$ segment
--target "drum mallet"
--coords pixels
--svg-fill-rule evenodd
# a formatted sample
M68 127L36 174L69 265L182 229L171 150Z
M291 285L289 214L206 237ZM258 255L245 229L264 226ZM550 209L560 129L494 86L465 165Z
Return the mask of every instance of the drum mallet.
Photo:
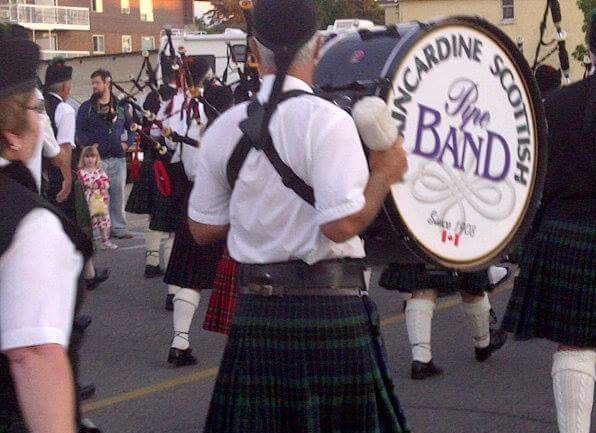
M352 110L352 116L355 122L358 131L363 141L369 149L376 151L382 151L391 148L395 143L398 137L398 131L387 107L387 103L379 97L373 96L368 96L359 100L354 106Z

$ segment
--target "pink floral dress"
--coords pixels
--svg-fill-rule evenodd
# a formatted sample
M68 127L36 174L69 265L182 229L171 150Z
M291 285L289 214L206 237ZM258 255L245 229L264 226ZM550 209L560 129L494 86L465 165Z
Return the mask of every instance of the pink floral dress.
M107 208L109 205L109 194L108 189L110 185L108 176L103 169L93 169L83 168L78 170L78 176L83 186L85 197L88 204L94 193L99 192L103 198ZM100 231L102 244L110 243L109 242L111 223L109 212L104 215L92 216L91 220L93 229L97 228Z

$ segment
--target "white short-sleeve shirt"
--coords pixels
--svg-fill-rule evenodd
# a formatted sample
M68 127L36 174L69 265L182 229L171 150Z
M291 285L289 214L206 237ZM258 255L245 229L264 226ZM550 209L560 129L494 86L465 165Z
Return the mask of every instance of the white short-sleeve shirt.
M157 119L161 121L163 126L171 129L182 137L187 136L192 139L200 142L204 122L206 122L206 118L202 104L199 104L200 117L200 121L193 119L188 126L187 121L187 113L182 108L186 100L183 92L180 89L177 94L173 97L172 110L173 115L168 115L165 110L170 102L166 101L163 102L157 115ZM174 163L182 161L187 176L189 180L194 181L196 160L197 160L198 148L187 144L182 144L174 142L166 138L166 143L169 148L174 149L174 153L171 162ZM161 135L161 131L158 127L154 126L151 131L152 136L157 137Z
M68 347L76 299L77 283L83 264L83 258L64 231L58 218L47 209L34 209L19 224L10 247L0 258L0 350L4 352L11 349L53 343Z
M54 119L57 130L56 137L56 142L60 145L69 143L74 149L76 147L75 143L76 121L76 114L74 108L62 100L60 96L54 93L49 93L62 101L57 107L55 112Z
M189 217L196 222L213 225L230 225L228 244L231 256L241 263L273 263L294 260L302 260L311 264L322 260L338 258L359 258L365 255L362 239L355 237L343 243L335 243L322 234L319 226L359 212L365 205L364 191L369 177L368 166L354 122L348 114L334 105L315 96L304 95L287 100L279 105L271 120L270 129L273 142L282 160L294 170L296 174L314 189L316 203L314 208L282 184L280 177L262 151L251 150L241 170L233 194L228 183L226 172L227 163L242 134L238 124L246 118L247 103L241 104L229 110L217 119L204 135L196 166L195 183L189 205ZM284 91L297 89L312 92L307 83L288 75L284 85ZM269 97L275 76L265 76L258 97L262 103Z

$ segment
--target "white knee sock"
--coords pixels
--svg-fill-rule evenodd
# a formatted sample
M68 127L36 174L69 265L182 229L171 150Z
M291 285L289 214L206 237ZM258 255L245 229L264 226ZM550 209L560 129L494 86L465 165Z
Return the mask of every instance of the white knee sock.
M171 346L178 349L184 350L189 348L189 332L192 321L200 300L200 293L195 290L185 288L181 288L177 293L174 299L173 326L174 324L174 338Z
M174 234L170 234L166 239L163 244L163 258L165 266L167 267L169 262L173 246L174 238Z
M94 265L92 259L90 259L85 262L83 271L84 275L84 278L89 280L95 278L96 275Z
M553 388L557 412L558 425L560 433L589 433L593 402L594 384L596 377L596 352L588 350L580 351L561 351L554 354L552 370Z
M181 288L178 286L170 284L167 285L168 289L168 294L176 295Z
M490 283L494 285L500 282L507 274L507 268L506 268L502 266L490 266L487 272Z
M486 348L490 343L490 313L491 305L487 294L485 293L483 298L479 302L471 303L467 303L463 302L462 305L465 316L467 319L474 342L475 347L480 348Z
M145 235L146 247L146 265L153 266L159 266L160 262L160 258L159 255L161 239L162 232L150 230L148 230Z
M413 298L408 300L405 313L408 336L412 350L412 356L414 361L418 361L426 363L432 359L431 344L431 327L435 306L435 302L430 300Z

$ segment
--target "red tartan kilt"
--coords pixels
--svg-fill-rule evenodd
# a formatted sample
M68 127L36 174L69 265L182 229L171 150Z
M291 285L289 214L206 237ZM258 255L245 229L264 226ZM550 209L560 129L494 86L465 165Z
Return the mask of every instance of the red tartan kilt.
M237 295L237 281L238 263L230 257L226 248L218 263L215 278L213 284L208 307L203 325L203 329L228 335L232 324L236 307Z

